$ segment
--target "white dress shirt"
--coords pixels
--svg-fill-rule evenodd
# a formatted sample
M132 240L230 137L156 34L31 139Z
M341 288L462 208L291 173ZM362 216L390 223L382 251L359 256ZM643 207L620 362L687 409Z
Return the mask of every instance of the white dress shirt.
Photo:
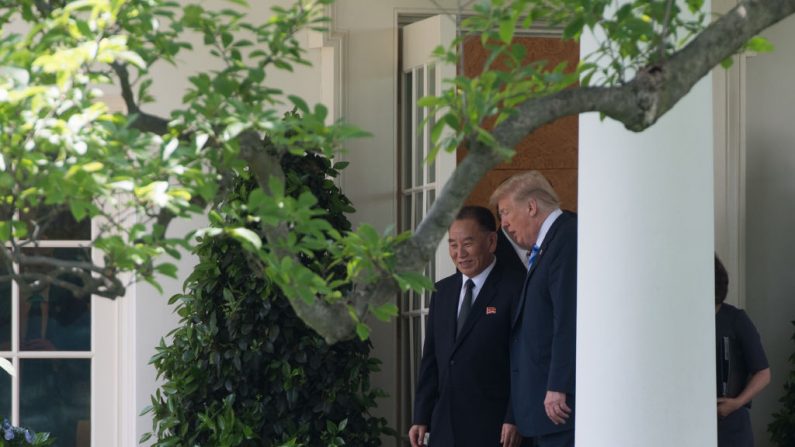
M547 233L552 225L559 216L562 215L562 210L558 208L550 213L545 220L542 225L539 231L538 237L535 244L540 248Z
M480 291L488 276L493 269L496 263L496 256L489 266L476 276L470 278L462 273L462 286L459 294L458 309L457 316L460 312L466 290L466 282L470 279L473 281L474 285L472 292L473 299L472 304L474 304Z

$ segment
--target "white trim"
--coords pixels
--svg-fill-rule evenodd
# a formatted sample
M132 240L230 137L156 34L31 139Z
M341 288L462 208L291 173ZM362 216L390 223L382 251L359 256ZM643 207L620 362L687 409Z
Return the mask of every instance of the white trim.
M321 54L320 67L321 101L329 108L329 115L327 119L327 124L331 124L344 117L345 109L343 99L343 89L345 44L347 40L347 31L335 29L334 20L336 8L331 5L325 7L325 14L329 19L329 30L325 32L309 31L308 38L308 48L319 50Z
M138 447L137 424L138 411L136 408L137 370L135 362L136 345L135 328L136 314L135 310L136 286L133 282L127 289L126 297L120 299L120 304L118 308L118 341L117 346L118 370L116 375L118 379L118 407L117 412L118 424L117 447Z
M748 58L753 54L743 54L733 57L734 63L730 69L717 68L713 73L714 150L715 200L715 250L728 270L730 280L730 284L727 302L742 307L746 306L745 275L746 181L746 70Z

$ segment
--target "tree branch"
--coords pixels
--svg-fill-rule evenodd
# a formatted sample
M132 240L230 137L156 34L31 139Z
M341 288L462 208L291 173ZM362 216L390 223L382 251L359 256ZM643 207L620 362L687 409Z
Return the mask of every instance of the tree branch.
M110 65L118 77L121 90L121 94L127 108L128 114L134 117L130 124L131 127L144 132L150 132L159 135L163 135L167 133L168 129L168 120L142 111L135 100L126 64L114 62Z
M299 299L289 299L290 303L297 315L310 327L325 338L327 343L332 344L338 341L351 338L355 333L355 324L349 314L346 302L340 302L330 303L322 299L316 298L311 304ZM248 165L255 177L260 188L267 193L272 193L269 182L274 179L284 183L285 175L281 167L281 154L263 142L257 133L253 131L246 131L238 137L240 148L240 156ZM266 240L273 241L284 240L288 237L289 229L286 223L282 222L277 227L264 227L263 232ZM278 258L291 257L298 263L302 262L297 257L279 248L279 244L273 243L268 246ZM359 295L352 293L351 299L356 300Z
M630 130L639 132L652 125L678 102L695 84L724 59L736 53L751 38L763 30L795 12L795 0L752 0L743 2L709 26L688 45L673 55L666 63L638 73L629 83L616 87L592 87L568 89L543 97L532 99L517 107L514 114L494 129L493 134L502 147L514 147L526 136L542 126L563 117L588 112L601 112L622 123ZM420 270L430 260L440 240L467 196L485 173L501 161L493 150L485 148L473 148L463 162L459 164L429 212L412 237L397 252L397 269Z
M588 112L600 112L623 123L631 131L645 130L670 109L702 78L723 59L737 52L751 37L795 11L795 0L752 0L743 2L708 27L689 44L666 61L638 72L631 82L615 87L596 87L574 88L530 100L516 108L514 114L494 129L493 133L500 147L514 147L527 135L544 125L562 117ZM422 270L432 256L441 238L466 198L483 175L503 160L496 149L474 144L443 188L429 212L412 237L396 248L396 273ZM378 306L394 298L399 291L390 272L383 272L380 278L368 283L355 282L346 300L332 304L319 299L310 305L301 300L291 300L291 304L300 318L324 337L328 343L351 338L355 332L355 322L349 317L347 306L352 305L359 316L366 314L368 306ZM265 148L257 133L248 132L240 136L241 158L247 162L262 189L269 192L269 179L274 178L285 181L278 154ZM266 238L273 240L286 237L289 229L283 224L267 230ZM278 256L293 256L289 253L279 253L278 243L272 245Z

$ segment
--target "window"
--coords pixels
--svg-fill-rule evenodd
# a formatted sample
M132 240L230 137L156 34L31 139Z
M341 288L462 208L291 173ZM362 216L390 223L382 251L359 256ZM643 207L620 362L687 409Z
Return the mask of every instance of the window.
M454 37L455 25L448 17L435 16L406 26L403 30L402 68L400 78L400 231L413 230L417 227L433 205L438 190L447 180L455 167L455 154L440 153L432 163L426 163L431 145L430 130L436 121L432 115L426 122L425 110L417 105L419 98L438 93L443 78L450 77L451 68L438 66L429 59L433 48L441 43L439 36L446 32L450 40ZM413 408L413 399L419 365L421 358L431 292L427 291L421 294L409 293L402 297L400 305L401 361L401 433L406 433L410 425ZM446 243L441 243L435 256L426 268L424 273L435 281L454 273L454 269L449 258Z
M92 414L102 419L102 424L93 429L112 430L113 413L114 394L105 387L95 388L95 376L112 375L114 371L97 371L97 365L113 358L113 344L116 339L113 327L114 319L113 307L97 301L106 299L77 294L70 286L82 286L79 277L67 274L58 276L60 281L48 285L35 281L35 274L47 274L55 267L11 264L15 273L33 275L22 287L11 281L0 282L0 355L12 362L17 370L15 377L0 372L0 416L7 417L13 424L51 433L59 447L88 447L92 445ZM91 261L92 221L76 222L68 211L55 213L44 206L30 214L19 216L24 220L31 220L50 212L52 224L43 229L41 242L24 249L25 255L50 257L65 261ZM100 410L95 403L101 400L106 402ZM0 267L5 277L9 267ZM94 336L101 331L107 338Z

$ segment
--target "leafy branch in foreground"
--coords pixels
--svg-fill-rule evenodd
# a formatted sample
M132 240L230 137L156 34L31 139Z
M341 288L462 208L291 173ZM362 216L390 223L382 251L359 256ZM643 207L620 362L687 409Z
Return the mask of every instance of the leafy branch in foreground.
M381 234L364 224L354 231L339 231L323 223L313 193L291 197L286 191L287 176L278 162L286 154L318 153L331 158L347 139L367 134L344 123L327 124L328 110L276 89L269 82L270 73L309 64L296 33L302 29L324 30L329 23L323 12L332 0L298 0L288 7L276 8L264 23L250 23L240 0L218 10L165 0L126 0L34 1L0 2L0 21L4 28L14 16L28 23L24 34L3 33L0 45L0 275L24 288L38 288L78 276L73 292L113 297L124 294L124 272L157 285L158 274L176 276L176 268L162 256L179 257L179 248L193 246L193 236L169 237L167 230L175 218L189 218L226 203L234 178L251 175L259 187L245 204L263 225L261 233L223 224L210 213L213 225L201 235L237 238L264 275L283 290L298 315L330 343L368 334L368 317L387 319L396 314L392 303L399 290L429 288L431 282L420 275L464 199L488 170L511 157L518 142L541 126L564 116L596 111L638 132L652 125L714 67L744 48L770 49L756 34L795 11L795 0L747 0L707 25L701 0L669 1L634 0L617 7L607 0L481 1L462 23L462 37L452 47L436 50L443 63L459 63L462 39L477 37L490 53L481 75L448 79L447 90L422 102L436 118L433 154L465 145L468 151L413 235ZM181 52L191 50L184 33L199 33L211 68L191 76L182 107L163 118L145 111L151 99L151 66L160 60L177 65ZM564 39L578 39L587 33L600 36L596 52L577 67L525 62L522 48L513 41L517 31L541 22L562 28ZM101 262L47 259L29 254L56 224L68 218L75 222L91 219L96 230L91 243ZM347 273L338 278L307 267L321 248ZM97 86L115 86L126 106L126 114L107 110ZM286 106L298 112L285 117L278 111Z

